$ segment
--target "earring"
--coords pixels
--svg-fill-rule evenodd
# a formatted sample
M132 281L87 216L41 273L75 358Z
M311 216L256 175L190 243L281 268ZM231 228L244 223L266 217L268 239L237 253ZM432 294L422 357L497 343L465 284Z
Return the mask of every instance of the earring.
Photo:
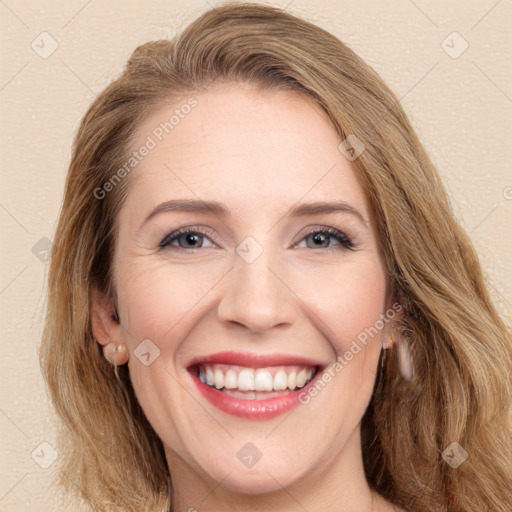
M386 350L391 348L392 344L389 333L385 333L383 336L382 346L383 350Z
M112 364L118 366L127 363L129 358L129 354L127 346L123 343L109 343L104 346L103 351L104 357Z
M402 377L406 382L411 382L416 378L416 373L414 363L412 356L409 339L403 334L399 334L396 339L397 349L396 348L398 370Z

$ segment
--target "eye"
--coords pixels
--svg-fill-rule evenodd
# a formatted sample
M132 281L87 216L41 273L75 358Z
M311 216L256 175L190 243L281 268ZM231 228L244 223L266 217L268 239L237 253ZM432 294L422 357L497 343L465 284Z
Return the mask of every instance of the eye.
M334 228L328 227L319 227L321 228L316 228L308 233L301 241L306 241L309 239L313 242L313 246L308 246L306 242L306 248L323 249L330 248L333 244L329 243L333 238L337 239L342 248L353 250L355 246L351 240L342 232Z
M169 234L160 242L159 247L162 249L169 247L186 250L200 249L215 246L208 236L213 236L211 232L193 227L184 227ZM300 242L311 239L313 246L306 244L306 248L321 249L326 249L337 245L347 249L353 250L355 246L351 240L342 232L334 228L328 227L320 227L311 230ZM336 239L339 244L334 244L330 243L332 239ZM205 241L209 242L204 246ZM295 246L300 248L300 245Z
M207 233L193 227L186 227L175 231L169 234L160 242L159 247L163 249L169 246L177 246L172 242L177 241L178 245L178 249L195 249L213 246L210 239L207 237ZM210 241L210 245L201 245L206 240Z

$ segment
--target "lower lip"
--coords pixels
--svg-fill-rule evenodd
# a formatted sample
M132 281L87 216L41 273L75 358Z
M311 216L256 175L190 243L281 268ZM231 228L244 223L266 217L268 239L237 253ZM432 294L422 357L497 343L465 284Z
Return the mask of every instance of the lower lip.
M248 419L259 420L270 419L289 411L301 404L298 398L301 393L307 392L309 387L313 385L321 373L319 369L312 380L305 386L297 391L285 395L262 400L246 400L233 397L207 385L201 381L196 373L191 372L194 381L200 392L208 401L219 409L227 413L243 418Z

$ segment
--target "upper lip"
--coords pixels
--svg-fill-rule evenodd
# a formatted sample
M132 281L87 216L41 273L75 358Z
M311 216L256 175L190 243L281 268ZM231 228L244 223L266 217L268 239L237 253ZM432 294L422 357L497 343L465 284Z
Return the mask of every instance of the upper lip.
M325 367L323 363L313 359L296 355L282 354L260 354L249 352L226 351L195 358L189 363L188 367L204 364L220 364L233 365L254 368L261 368L275 366L304 366Z

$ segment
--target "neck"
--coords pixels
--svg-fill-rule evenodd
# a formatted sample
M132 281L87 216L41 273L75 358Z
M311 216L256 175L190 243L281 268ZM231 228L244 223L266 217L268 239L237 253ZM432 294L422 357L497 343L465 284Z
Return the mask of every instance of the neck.
M229 485L230 474L234 469L226 467L226 476L221 482L217 482L208 475L193 468L174 452L166 449L167 457L171 472L173 491L173 512L221 512L225 511L236 512L258 512L269 510L278 510L282 512L295 512L299 510L322 510L326 512L380 512L388 509L384 500L370 489L366 480L363 468L359 428L356 428L351 437L333 460L320 467L313 468L286 488L273 479L279 490L266 493L251 494L234 490ZM291 458L290 465L294 464Z

